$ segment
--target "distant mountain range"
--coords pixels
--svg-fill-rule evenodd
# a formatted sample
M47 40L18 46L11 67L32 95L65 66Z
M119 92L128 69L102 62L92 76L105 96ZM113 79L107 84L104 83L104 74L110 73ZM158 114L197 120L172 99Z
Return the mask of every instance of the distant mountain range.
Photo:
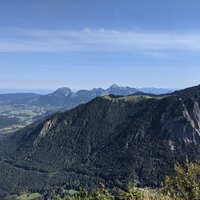
M95 88L91 90L81 90L74 92L69 88L66 87L60 88L53 92L45 95L29 93L0 94L0 110L1 114L0 117L4 117L4 122L2 127L0 123L0 133L6 133L11 132L25 126L54 112L61 111L65 111L73 108L81 104L86 103L95 98L99 96L102 96L110 94L117 95L125 96L127 95L136 94L139 90L129 87L122 87L114 84L107 89ZM158 94L165 91L170 92L169 90L164 90L152 88L148 89L142 88L141 91Z
M132 95L124 96L108 95L101 97L97 97L88 103L80 105L74 109L64 112L58 112L48 117L30 125L8 136L0 141L0 194L3 195L25 191L41 191L52 186L65 184L68 188L74 188L85 187L92 188L102 183L109 187L116 187L123 188L129 180L139 186L158 186L163 180L165 176L173 174L174 166L177 163L182 163L187 160L191 161L200 160L200 86L178 91L171 94L158 96L145 94L138 92ZM60 89L51 95L58 97L61 95L74 97L70 89ZM102 89L96 89L93 94L102 94ZM88 97L87 93L81 91L81 95ZM110 87L116 91L116 86ZM54 101L50 104L54 105Z
M28 103L31 103L37 105L47 106L60 107L72 108L82 103L85 103L89 101L98 96L102 96L110 94L116 95L120 95L124 96L136 93L137 91L139 91L134 88L118 86L114 84L107 89L97 88L95 88L91 90L80 90L76 92L74 92L69 88L65 87L57 89L56 91L47 95L41 95L33 99L34 100Z
M20 93L0 94L0 103L18 103L16 104L24 103L32 105L36 105L48 107L48 106L59 107L73 107L82 103L85 103L98 96L102 96L110 94L116 95L120 95L124 96L133 94L139 91L142 92L152 94L158 94L170 93L174 91L169 89L151 88L142 88L134 89L136 88L117 86L115 83L108 88L109 89L95 88L91 90L80 90L76 92L74 92L69 88L65 87L57 89L56 91L45 95L30 93Z

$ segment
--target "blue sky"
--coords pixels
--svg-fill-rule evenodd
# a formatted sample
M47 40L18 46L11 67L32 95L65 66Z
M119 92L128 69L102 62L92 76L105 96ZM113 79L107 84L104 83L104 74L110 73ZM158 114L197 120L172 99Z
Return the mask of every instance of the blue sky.
M200 0L169 0L165 1L157 0L40 0L0 0L0 88L9 89L55 89L63 86L67 86L73 89L100 87L107 87L113 83L124 86L127 85L134 87L145 87L149 86L171 88L182 88L199 84L200 64Z

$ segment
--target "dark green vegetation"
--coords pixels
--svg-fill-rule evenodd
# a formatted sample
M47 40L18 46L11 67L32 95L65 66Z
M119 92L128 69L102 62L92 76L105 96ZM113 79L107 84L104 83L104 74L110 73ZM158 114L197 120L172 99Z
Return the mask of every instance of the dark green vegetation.
M86 104L81 105L69 111L62 113L57 113L38 124L33 124L8 137L0 142L0 194L3 195L25 191L37 192L54 185L68 184L65 187L78 189L80 186L86 188L93 188L97 187L102 183L109 188L117 187L124 189L129 181L140 187L149 186L157 188L164 179L166 175L172 175L174 171L174 165L177 163L183 163L187 159L192 161L200 159L200 86L192 88L188 89L164 96L158 96L136 95L124 97L118 96L110 96L98 97Z
M84 189L81 189L78 191L65 190L64 187L59 187L52 189L48 191L43 195L43 199L54 199L59 200L63 199L68 200L200 200L200 163L187 163L182 166L180 165L176 166L174 176L167 176L165 180L162 188L153 190L146 188L143 189L135 188L130 182L125 190L116 189L109 190L102 186L99 189L88 191Z
M13 131L18 130L23 127L54 112L59 111L65 111L87 102L98 96L102 96L107 94L124 95L129 95L138 91L134 88L126 87L120 87L116 85L112 85L112 86L105 90L101 88L89 90L80 90L76 92L71 91L69 88L61 88L52 93L45 95L41 95L29 93L9 94L0 94L0 110L1 114L9 118L15 118L19 121L14 120L12 124L10 119L7 123L8 120L0 121L0 133L8 133Z
M170 177L168 176L165 181L164 184L163 192L170 195L172 199L194 200L199 200L200 198L200 163L188 163L184 166L179 166L181 165L176 166L175 172L176 172L174 176Z
M63 187L55 187L44 193L42 197L45 200L53 199L58 200L64 199L67 200L116 200L123 200L127 199L134 200L142 200L144 196L143 191L136 188L130 183L129 183L127 188L125 190L121 190L116 188L111 190L108 189L103 185L97 189L89 190L81 188L78 190L66 190L63 185Z
M47 190L44 190L42 194L36 193L27 193L16 195L7 196L5 199L15 200L13 199L22 200L199 200L200 198L200 163L187 163L183 165L178 165L176 166L174 175L170 177L167 176L162 187L158 189L142 188L136 188L133 184L129 183L127 187L123 191L119 188L115 188L111 189L107 188L102 184L99 188L93 189L95 188L89 190L81 188L78 190L68 189L67 185L59 186L54 186Z

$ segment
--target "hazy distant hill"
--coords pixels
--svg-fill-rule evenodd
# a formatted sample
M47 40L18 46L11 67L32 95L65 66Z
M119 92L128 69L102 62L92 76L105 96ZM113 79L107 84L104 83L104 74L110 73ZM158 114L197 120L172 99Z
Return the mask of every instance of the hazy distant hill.
M57 113L38 124L33 124L8 137L0 142L0 195L27 190L36 191L54 185L67 184L69 188L77 188L80 186L92 187L103 183L110 187L115 186L120 187L125 186L128 180L143 186L158 186L165 176L173 173L174 165L178 162L182 163L186 160L200 160L200 86L198 86L169 94L161 96L145 95L139 94L125 97L109 95L102 97L98 97L86 104L83 104L69 111L62 113ZM64 91L69 95L68 90Z
M146 87L142 88L137 88L137 90L145 93L154 94L158 95L162 94L171 93L175 91L177 89L170 89L160 88L148 87L144 88Z
M11 93L9 94L0 94L0 103L20 103L20 101L26 101L30 99L35 98L41 95L37 94L31 93Z

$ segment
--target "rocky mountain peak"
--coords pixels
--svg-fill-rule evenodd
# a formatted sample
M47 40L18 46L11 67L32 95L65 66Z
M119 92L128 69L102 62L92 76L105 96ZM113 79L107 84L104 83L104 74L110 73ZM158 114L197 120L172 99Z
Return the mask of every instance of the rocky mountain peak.
M110 94L119 95L129 95L137 92L138 91L134 88L126 87L119 86L115 84L111 85L106 91Z
M60 95L67 96L72 93L71 89L67 87L63 87L58 89L54 92L50 94L52 94L54 96Z

